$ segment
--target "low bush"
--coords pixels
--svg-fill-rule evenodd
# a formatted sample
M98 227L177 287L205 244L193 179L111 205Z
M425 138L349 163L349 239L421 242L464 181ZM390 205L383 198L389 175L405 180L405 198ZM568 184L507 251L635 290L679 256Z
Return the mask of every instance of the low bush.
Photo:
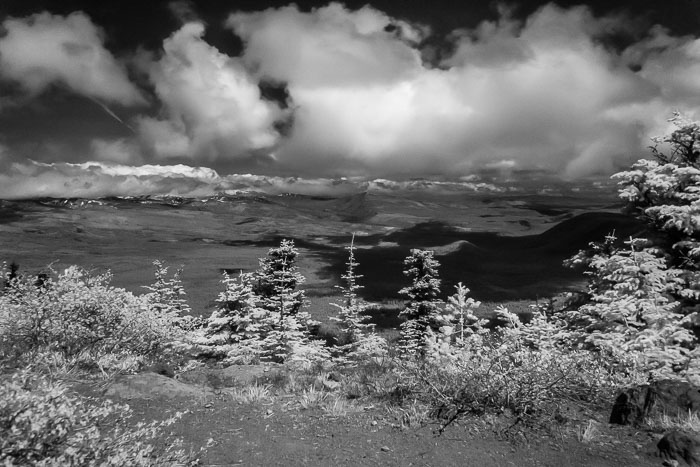
M64 361L75 360L94 363L97 367L101 362L154 358L166 351L183 331L174 324L178 317L177 312L155 306L150 295L137 296L123 289L111 287L111 274L94 275L73 265L61 273L51 270L41 285L25 278L14 278L0 294L0 353L5 363L25 364L38 355L55 355Z
M600 353L563 347L560 333L564 332L564 324L553 322L536 313L530 323L524 324L503 308L499 314L510 318L510 325L492 330L483 329L466 336L459 346L445 345L435 346L427 359L403 360L397 362L398 379L401 383L397 387L404 399L412 400L419 399L432 406L436 414L449 424L463 414L480 414L508 410L524 421L546 418L558 412L562 404L610 400L621 385L631 383L636 377L632 362L612 361Z
M109 401L99 402L69 394L66 387L43 378L30 375L25 371L0 384L0 464L9 466L13 465L116 466L194 465L196 461L182 450L181 440L164 440L162 429L173 423L179 415L162 422L140 423L130 426L127 421L132 414L128 406L115 404Z

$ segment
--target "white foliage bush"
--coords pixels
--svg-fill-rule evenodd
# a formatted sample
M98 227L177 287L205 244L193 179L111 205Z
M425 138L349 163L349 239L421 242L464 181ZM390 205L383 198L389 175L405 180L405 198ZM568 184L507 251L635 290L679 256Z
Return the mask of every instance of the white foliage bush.
M0 465L71 466L122 466L191 465L195 461L183 451L179 440L166 440L163 429L174 422L179 415L163 422L141 423L130 425L127 421L132 414L128 406L115 404L109 401L100 402L70 394L63 385L21 372L0 383Z
M456 292L448 298L445 317L448 321L449 325L442 328L441 332L451 337L452 341L459 346L463 343L465 338L483 331L486 320L480 319L475 315L475 311L480 307L481 303L468 296L470 290L460 282L455 286Z
M553 415L562 405L572 401L608 401L617 388L634 380L636 373L630 373L632 362L618 362L614 365L603 353L577 350L561 345L561 337L567 334L565 322L550 320L538 309L529 324L524 324L506 309L501 309L502 314L509 317L510 326L489 330L483 329L465 336L459 346L435 346L426 360L399 361L399 380L404 382L405 390L422 398L450 422L465 413L477 414L508 409L522 418L546 414Z
M110 286L111 277L109 273L95 275L73 265L62 272L51 271L41 285L22 278L13 280L0 295L0 346L6 359L21 356L29 352L48 350L68 357L80 354L89 356L94 360L108 354L124 354L152 356L163 350L182 333L174 324L177 318L177 312L154 307L148 296L136 296L126 290Z

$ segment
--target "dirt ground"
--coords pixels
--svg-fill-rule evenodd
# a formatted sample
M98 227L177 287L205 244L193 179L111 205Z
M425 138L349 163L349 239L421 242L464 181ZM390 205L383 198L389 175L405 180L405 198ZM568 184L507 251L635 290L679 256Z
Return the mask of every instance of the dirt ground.
M370 410L339 417L329 416L318 410L288 410L277 404L259 407L250 405L233 407L214 405L196 412L184 420L179 433L191 442L195 434L204 445L210 436L215 442L201 458L205 465L258 465L262 466L323 465L397 466L583 466L660 465L660 461L649 455L649 446L638 449L631 433L628 440L623 432L618 434L623 439L585 444L575 440L538 437L529 441L500 439L492 432L475 429L479 424L466 422L451 426L441 435L436 434L437 424L429 424L420 428L400 428L380 412Z
M432 418L423 423L407 424L388 406L361 400L344 402L340 411L325 405L304 404L304 394L271 393L270 397L253 402L241 402L225 389L202 388L201 396L193 397L190 390L199 386L187 384L181 396L156 392L123 394L126 400L117 391L110 397L129 404L134 412L134 421L161 420L181 410L187 413L170 428L172 436L184 439L186 446L196 452L203 465L216 466L500 466L661 466L661 460L654 452L659 435L628 427L612 426L606 423L606 413L593 414L593 419L568 420L537 428L506 427L508 422L501 417L463 418L439 434L440 423ZM584 431L592 423L593 430Z

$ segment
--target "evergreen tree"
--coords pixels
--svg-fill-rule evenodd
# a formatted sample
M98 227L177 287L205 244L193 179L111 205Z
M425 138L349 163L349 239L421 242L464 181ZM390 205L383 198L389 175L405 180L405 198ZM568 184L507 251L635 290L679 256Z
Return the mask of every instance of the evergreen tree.
M280 324L285 317L297 315L304 304L305 295L303 290L297 290L297 287L305 282L304 276L299 273L296 264L298 253L293 241L284 239L278 247L269 249L267 257L260 259L259 268L256 274L257 283L254 289L255 293L259 296L262 302L261 306L269 311L279 313Z
M280 246L269 250L267 257L260 259L260 268L255 273L256 283L253 290L259 301L259 305L266 313L260 316L265 323L266 331L261 343L262 358L280 362L289 360L309 363L315 359L329 359L328 352L311 339L310 329L319 323L311 320L307 312L302 311L305 301L305 294L303 290L297 290L297 287L305 282L305 277L297 270L296 261L299 253L292 240L281 240Z
M271 325L269 318L269 312L257 306L257 298L253 292L252 275L241 272L237 278L224 273L222 280L224 291L220 293L217 301L218 307L207 321L204 333L205 338L203 342L209 355L217 357L223 357L231 361L236 361L240 359L257 359L261 352L262 342L269 332Z
M618 247L612 234L603 243L593 244L589 251L579 253L568 262L572 265L585 264L589 278L589 302L567 314L570 325L588 345L615 351L634 352L643 368L659 379L679 375L700 382L700 351L697 340L700 330L700 134L700 124L684 120L677 113L672 120L677 126L676 130L664 138L656 138L652 151L655 160L640 160L629 170L612 176L619 181L621 198L627 202L626 210L645 222L649 230L648 238L631 239Z
M304 364L312 364L316 361L331 358L319 342L312 341L309 328L313 323L306 312L300 311L303 301L303 291L296 290L296 286L304 282L304 277L298 272L294 262L298 254L291 241L283 240L280 247L270 249L267 257L260 259L260 269L252 274L241 273L237 278L224 274L222 281L224 288L218 299L218 307L211 315L199 343L205 354L223 359L227 363L247 363L261 361L290 362Z
M170 316L175 316L174 322L181 330L190 331L204 326L204 321L200 315L196 317L192 315L192 311L186 299L186 293L181 279L182 267L178 268L175 272L172 277L168 277L168 268L164 263L156 259L153 263L155 270L155 281L149 286L144 286L149 292L146 296L150 305L154 311ZM37 280L37 286L44 282L40 275Z
M181 280L182 268L178 268L171 278L168 277L168 268L161 260L154 260L153 263L154 268L155 282L149 286L144 286L149 292L149 298L152 305L157 311L168 312L174 311L182 315L190 315L191 309L185 297L186 294Z
M271 327L261 344L263 359L278 362L283 362L293 358L295 353L299 352L310 345L310 335L306 323L300 320L298 315L284 315L281 313L277 314Z
M669 135L654 139L656 146L651 149L655 160L640 160L628 171L614 175L621 187L620 197L627 202L627 210L647 223L653 234L653 245L663 250L669 266L680 270L679 281L676 288L670 292L678 301L684 315L695 315L690 319L696 322L700 331L700 250L700 123L686 120L676 113L671 120L678 128Z
M608 255L597 255L590 259L588 274L597 278L589 286L591 301L578 309L567 312L567 318L580 332L585 343L604 350L612 354L638 352L644 368L657 375L667 377L673 373L686 371L690 362L693 337L688 329L682 327L682 315L678 313L678 306L669 293L673 288L679 271L669 268L664 257L658 249L648 247L649 243L646 239L630 239L624 247L615 249Z
M369 318L362 314L368 307L356 293L363 287L356 282L363 276L356 273L357 263L355 259L354 233L350 245L346 248L348 252L347 272L340 277L346 282L343 286L337 286L342 292L344 299L343 304L331 304L339 309L338 317L332 317L331 320L339 323L342 343L338 348L341 354L340 361L347 364L372 356L377 356L385 353L386 341L374 333L374 325L364 322Z
M467 337L473 334L481 332L486 321L478 318L473 312L482 304L468 296L470 289L466 287L460 282L455 287L456 293L448 298L446 309L448 313L446 317L449 321L451 325L450 330L456 344L462 345Z
M368 306L357 296L357 291L363 287L356 282L364 276L356 274L356 269L358 265L355 259L354 233L349 247L345 247L348 251L348 259L346 273L341 276L345 283L343 286L335 286L341 290L344 300L343 304L331 304L339 309L338 317L332 317L331 319L339 324L343 342L349 344L356 342L363 337L364 333L373 329L373 325L364 323L368 317L362 315Z
M434 252L425 250L413 249L404 262L404 274L412 280L411 286L401 289L399 293L408 297L405 309L399 314L407 319L401 325L401 331L399 348L402 354L421 356L425 356L427 347L435 341L441 327L447 323L441 313L439 296L440 290L440 281L438 273L439 262L433 258Z

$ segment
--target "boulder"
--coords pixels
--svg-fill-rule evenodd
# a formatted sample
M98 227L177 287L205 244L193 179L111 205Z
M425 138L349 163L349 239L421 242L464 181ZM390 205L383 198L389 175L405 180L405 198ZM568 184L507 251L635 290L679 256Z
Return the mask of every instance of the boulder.
M689 410L695 412L700 411L700 388L685 382L670 380L665 380L625 390L619 394L613 406L610 417L609 423L625 425L634 425L642 423L646 418L656 415L666 414L671 416L687 414Z
M683 460L691 467L700 467L700 436L686 433L679 431L671 431L663 436L663 438L658 442L657 446L660 456L665 460L664 465L671 465L675 464L678 465L678 461Z
M104 395L110 397L115 397L123 399L142 399L149 400L160 399L193 398L200 399L214 396L214 392L210 389L186 384L163 375L150 372L140 374L120 376L105 389Z
M145 371L154 373L158 374L172 378L175 376L175 369L171 364L160 362L162 363L156 363L146 368Z
M234 365L224 368L199 368L187 371L178 376L177 379L182 382L215 388L215 389L239 386L243 386L253 384L260 380L265 380L273 378L282 373L282 366L274 364L266 364L264 365Z

